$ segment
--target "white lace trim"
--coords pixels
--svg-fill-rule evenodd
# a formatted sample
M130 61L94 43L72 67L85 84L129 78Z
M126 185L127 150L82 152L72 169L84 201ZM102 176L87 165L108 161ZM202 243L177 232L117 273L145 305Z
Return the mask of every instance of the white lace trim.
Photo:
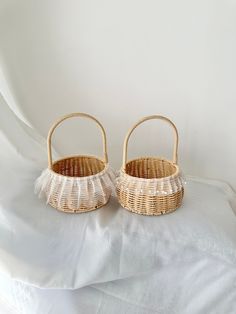
M98 174L85 177L74 177L64 176L56 173L49 168L45 169L35 183L35 193L40 197L46 197L46 202L51 203L52 198L56 203L56 207L61 208L65 206L65 205L72 209L74 208L78 208L82 206L86 206L91 207L95 206L98 201L105 203L107 202L111 194L115 192L114 185L115 187L115 174L111 167L106 166L106 168Z
M120 191L129 192L136 195L143 195L162 196L172 194L177 192L183 189L184 185L186 182L182 173L179 173L178 175L161 178L157 178L149 179L134 177L127 174L121 169L116 180L116 186Z

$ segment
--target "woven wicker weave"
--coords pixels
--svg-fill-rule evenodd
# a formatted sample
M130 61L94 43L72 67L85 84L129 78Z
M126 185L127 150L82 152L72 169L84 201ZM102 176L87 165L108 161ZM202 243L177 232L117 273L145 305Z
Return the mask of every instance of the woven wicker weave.
M47 141L48 147L48 168L42 172L41 176L37 180L35 186L35 190L40 196L45 195L48 204L57 209L64 212L75 213L80 213L90 211L101 207L107 203L112 192L115 177L113 172L108 163L106 136L105 131L100 122L90 115L82 113L73 113L59 119L52 127L49 132ZM58 125L65 120L73 117L82 117L94 120L102 131L103 140L104 160L93 156L71 156L52 162L51 139L53 132Z
M164 116L154 115L143 118L132 127L125 138L123 150L123 164L118 178L116 187L118 199L121 205L125 208L136 213L146 215L159 215L169 213L181 206L184 193L183 182L177 163L178 139L178 132L174 124ZM129 139L135 128L143 122L152 119L160 119L166 121L173 127L175 136L175 143L173 157L173 162L167 160L162 158L146 157L135 159L127 162L127 148Z

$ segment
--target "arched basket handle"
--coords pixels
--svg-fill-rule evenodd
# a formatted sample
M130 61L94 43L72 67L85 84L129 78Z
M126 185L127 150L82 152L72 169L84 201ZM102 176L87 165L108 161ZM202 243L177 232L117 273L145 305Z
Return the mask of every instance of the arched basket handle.
M128 142L131 135L136 128L141 124L146 121L154 119L162 120L167 122L173 128L174 132L175 140L174 144L173 157L173 163L176 164L177 164L178 160L178 142L179 140L178 133L177 129L175 125L172 121L165 117L160 115L152 115L143 118L136 123L128 132L125 138L123 146L123 162L122 167L124 171L126 169L127 157L127 152Z
M72 113L62 117L53 124L48 133L47 140L48 160L48 166L51 170L52 168L53 163L52 158L52 153L51 140L53 133L57 126L63 122L65 120L70 118L77 117L87 118L92 120L100 127L102 134L103 144L103 148L104 162L107 163L108 161L107 147L107 143L106 134L104 129L100 122L97 119L90 115L85 113Z

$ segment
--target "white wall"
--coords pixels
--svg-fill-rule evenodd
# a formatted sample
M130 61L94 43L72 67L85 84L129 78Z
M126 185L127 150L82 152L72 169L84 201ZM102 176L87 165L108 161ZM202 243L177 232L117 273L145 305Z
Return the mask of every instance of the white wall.
M136 120L145 115L157 113L169 116L176 124L180 133L180 163L186 173L225 180L236 189L236 147L235 142L236 122L236 0L201 0L197 1L183 0L176 1L140 0L49 0L0 0L0 45L1 63L6 81L21 111L25 113L26 117L44 136L54 119L63 114L74 111L83 111L97 116L105 126L109 137L110 159L114 167L118 168L121 163L121 146L126 131ZM58 131L55 141L63 153L82 152L100 153L97 130L90 122L88 128L86 123L76 124L74 120L71 127L68 123ZM141 127L134 135L130 148L131 155L148 154L170 155L171 133L167 128L154 122ZM69 136L70 132L77 130L79 136ZM91 133L91 138L87 137L84 130Z

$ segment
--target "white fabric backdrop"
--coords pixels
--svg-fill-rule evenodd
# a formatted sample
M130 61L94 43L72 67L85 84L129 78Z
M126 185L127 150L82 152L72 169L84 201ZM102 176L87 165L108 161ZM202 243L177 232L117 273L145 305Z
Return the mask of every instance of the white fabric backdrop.
M159 217L144 217L130 213L120 207L114 199L109 205L99 210L82 215L69 215L61 213L47 206L33 194L33 182L46 165L45 141L34 131L17 118L1 97L0 106L1 111L0 122L1 127L0 140L1 149L0 156L0 291L2 306L16 309L14 313L37 314L65 314L109 313L149 314L154 313L171 314L176 313L180 314L234 313L236 306L236 239L235 235L236 225L236 218L232 208L236 198L229 186L220 183L189 179L186 189L184 206L172 214Z
M73 111L83 111L96 115L107 129L112 164L118 169L121 162L121 146L126 130L141 116L156 113L167 115L175 121L180 131L180 148L181 164L185 172L225 180L235 188L236 149L231 137L235 132L235 99L236 8L233 1L202 0L194 3L185 1L152 2L128 1L123 2L69 1L0 0L0 89L8 103L0 99L0 312L6 314L93 314L97 313L162 314L234 314L236 306L236 221L232 209L236 210L236 197L228 185L218 182L188 179L184 206L173 214L155 218L133 215L120 208L115 200L103 209L86 215L68 216L51 209L33 195L33 180L46 165L46 142L38 133L45 135L53 120L60 115ZM54 141L61 152L100 152L100 143L92 125L82 124L78 129L76 122L59 129ZM160 154L159 144L167 156L171 149L171 137L166 128L157 128L153 124L137 131L136 142L131 143L130 154ZM72 131L78 132L78 139L67 141ZM81 134L82 129L92 135L88 142ZM27 126L18 117L35 126L37 131Z
M98 117L108 131L109 147L109 156L114 167L119 168L121 163L122 143L127 129L142 116L159 113L168 116L175 121L180 133L180 161L185 172L194 175L224 180L229 183L236 189L236 147L234 143L236 107L236 2L232 0L200 0L196 1L178 0L161 1L123 0L117 1L105 0L101 2L94 0L0 0L0 65L4 78L0 80L0 90L8 96L9 104L28 119L41 134L45 135L54 119L66 113L76 111L85 111ZM171 138L167 128L159 128L154 121L137 131L131 142L130 154L137 155L156 154L170 156ZM80 127L66 125L55 140L62 153L73 152L100 152L96 133L91 130L92 126L86 124ZM78 138L68 141L73 131L78 132ZM90 139L79 136L84 131L91 134Z

